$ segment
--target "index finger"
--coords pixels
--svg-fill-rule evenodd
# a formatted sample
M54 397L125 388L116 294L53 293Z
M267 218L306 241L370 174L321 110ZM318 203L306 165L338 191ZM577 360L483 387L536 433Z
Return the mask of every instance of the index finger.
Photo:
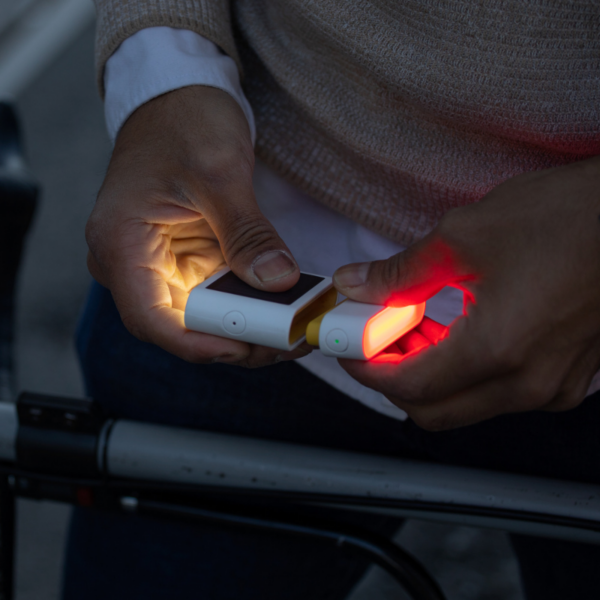
M461 317L450 326L447 336L436 344L404 355L390 354L383 354L367 362L339 359L340 365L354 378L364 385L380 392L387 396L393 396L413 404L429 404L453 395L503 371L480 347L472 319L468 317Z

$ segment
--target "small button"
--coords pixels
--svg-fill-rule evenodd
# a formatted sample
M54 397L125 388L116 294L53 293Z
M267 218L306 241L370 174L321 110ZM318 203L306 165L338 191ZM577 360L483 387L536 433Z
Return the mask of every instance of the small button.
M240 334L244 332L246 326L246 322L243 314L238 311L230 311L223 319L223 326L225 330L229 333L234 334Z
M348 347L348 338L346 334L343 330L338 329L334 329L327 334L326 339L326 343L328 347L331 351L341 353L345 351Z

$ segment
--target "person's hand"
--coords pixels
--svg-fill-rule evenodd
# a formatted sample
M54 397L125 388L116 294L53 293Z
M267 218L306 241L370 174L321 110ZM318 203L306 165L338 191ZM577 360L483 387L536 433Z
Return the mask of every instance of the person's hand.
M141 340L151 342L188 361L202 363L215 361L255 366L306 355L305 347L289 353L186 330L183 311L189 290L226 264L244 281L256 288L275 292L290 289L299 279L299 269L289 250L260 211L255 201L252 184L254 156L248 124L240 107L227 93L210 87L193 86L178 90L152 100L135 111L120 131L105 179L86 230L89 248L88 267L93 277L111 291L122 319L129 331Z
M387 260L341 267L333 277L338 290L349 298L363 302L401 306L425 301L447 284L465 291L465 316L459 318L447 329L429 320L399 341L396 346L370 362L339 360L343 367L358 381L383 393L423 428L434 431L462 427L505 413L542 409L554 411L572 409L583 400L593 375L600 367L600 158L595 158L564 167L521 175L498 186L478 203L449 212L429 235L406 251Z

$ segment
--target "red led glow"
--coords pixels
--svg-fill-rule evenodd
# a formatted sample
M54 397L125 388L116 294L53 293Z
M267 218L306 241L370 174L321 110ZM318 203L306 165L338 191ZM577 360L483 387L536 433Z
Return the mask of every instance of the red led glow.
M366 358L368 359L376 355L396 340L419 324L423 318L425 309L425 303L403 307L387 307L369 319L365 327L363 337L363 352Z

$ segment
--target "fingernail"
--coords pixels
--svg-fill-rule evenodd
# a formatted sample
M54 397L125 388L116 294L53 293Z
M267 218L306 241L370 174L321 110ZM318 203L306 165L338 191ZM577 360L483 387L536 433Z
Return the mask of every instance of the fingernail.
M364 263L360 263L343 267L336 271L333 277L336 287L347 288L357 287L362 285L366 282L369 270L370 263L366 262Z
M252 266L253 273L262 283L281 278L295 271L297 267L294 261L283 251L272 251L261 256L256 259Z

